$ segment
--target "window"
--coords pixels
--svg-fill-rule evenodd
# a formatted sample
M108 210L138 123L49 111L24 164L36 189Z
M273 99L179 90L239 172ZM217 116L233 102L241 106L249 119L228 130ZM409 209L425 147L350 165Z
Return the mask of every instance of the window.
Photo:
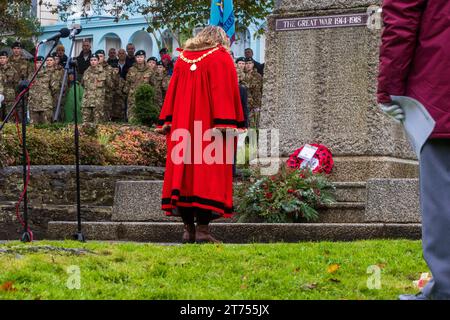
M82 49L82 45L84 41L89 41L92 48L93 39L91 38L80 38L75 40L75 44L74 48L73 57L76 57L81 53Z
M241 27L240 29L239 27L239 32L236 33L236 41L233 43L232 48L236 58L239 57L244 56L244 53L245 49L251 47L251 35L247 28L245 28Z

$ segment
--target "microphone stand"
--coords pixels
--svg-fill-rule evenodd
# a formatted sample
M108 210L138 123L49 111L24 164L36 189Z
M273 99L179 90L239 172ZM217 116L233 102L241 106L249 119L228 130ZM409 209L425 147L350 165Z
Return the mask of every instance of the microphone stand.
M24 210L23 216L24 220L24 226L23 233L21 237L21 242L29 242L33 241L33 236L32 232L28 230L28 213L27 180L27 159L26 152L27 154L26 141L26 133L27 115L25 99L25 94L28 93L31 86L37 75L44 65L51 52L54 50L58 42L55 39L53 46L50 50L45 57L44 61L34 73L29 81L21 81L19 89L20 89L20 99L16 100L13 106L10 111L6 116L3 122L0 126L0 132L2 131L5 125L15 111L19 103L21 103L22 111L22 158L23 172L24 194L23 200L24 202L23 208Z
M72 67L74 70L74 126L75 126L74 131L75 157L76 161L76 194L77 216L77 232L73 235L73 239L81 242L85 242L86 238L82 232L81 215L81 202L80 171L80 163L79 140L78 115L77 89L77 73L75 69L75 65L72 57L75 43L76 34L81 33L81 28L79 29L73 29L69 37L72 41L69 58L67 60L60 93L59 97L56 111L54 116L54 120L57 121L60 115L61 103L62 98L65 86L67 84L68 72Z

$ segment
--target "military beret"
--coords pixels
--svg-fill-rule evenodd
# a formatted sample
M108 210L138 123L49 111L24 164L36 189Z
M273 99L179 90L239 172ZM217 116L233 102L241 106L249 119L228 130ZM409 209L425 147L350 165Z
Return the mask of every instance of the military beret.
M245 62L253 62L255 61L251 58L245 58Z
M92 57L89 58L94 58L99 59L99 55L96 53L90 56Z
M162 61L158 61L157 64L159 66L163 66L163 65Z
M44 61L44 57L42 56L38 56L37 59L37 61Z
M105 55L105 51L101 49L99 51L98 49L95 53L95 55L96 55L100 54Z
M240 57L236 59L236 63L240 62L244 62L247 60L243 57Z
M50 57L54 58L55 56L56 58L57 54L58 53L55 52L51 53Z
M143 50L138 50L135 54L135 56L143 56L141 55L146 56L146 52Z
M17 47L22 48L22 44L19 42L17 41L13 43L11 47L12 48L16 48Z
M149 61L153 61L158 62L158 61L156 57L151 57L146 61L148 62Z
M9 56L7 51L1 51L0 54L0 56L4 56L8 57Z

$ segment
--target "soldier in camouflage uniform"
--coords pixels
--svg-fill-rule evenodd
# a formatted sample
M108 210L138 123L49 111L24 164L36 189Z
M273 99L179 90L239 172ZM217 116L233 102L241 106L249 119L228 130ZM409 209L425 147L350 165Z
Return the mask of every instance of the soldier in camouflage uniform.
M254 66L253 58L246 58L245 67L245 75L243 83L248 89L248 96L249 118L249 126L252 128L259 128L260 113L262 94L262 77L257 71Z
M99 56L94 54L90 59L90 67L85 72L81 81L81 83L84 88L84 93L82 103L82 111L83 123L91 123L96 124L105 121L104 107L105 103L105 96L107 85L107 75L102 65L99 64Z
M0 111L0 118L3 120L8 113L10 112L11 108L14 104L16 97L17 92L18 84L20 80L20 76L14 67L9 64L9 60L8 55L6 51L2 51L0 54L0 92L4 97L5 100L3 101L1 110Z
M15 68L19 75L19 81L22 80L28 79L28 78L32 71L33 67L33 65L22 56L22 46L20 42L16 42L11 46L13 54L9 59L9 63Z
M147 60L147 64L152 70L156 72L156 70L158 59L155 57L151 57Z
M126 78L126 82L124 88L124 92L128 97L128 105L127 116L129 122L133 122L137 119L134 112L135 104L135 93L138 87L143 84L147 84L151 85L152 71L146 63L145 58L145 50L140 50L135 53L136 62L129 70Z
M245 75L245 63L246 65L245 58L243 57L238 57L240 58L236 59L236 67L238 78L239 84L243 84L244 83Z
M160 83L161 85L162 78L158 71L158 65L159 63L157 58L156 57L152 57L147 60L147 65L150 67L152 74L150 78L150 83L153 87L155 91L155 105L160 106L162 99L162 91Z
M113 71L112 65L109 65L105 58L105 50L98 50L94 53L99 56L99 64L102 65L105 72L107 76L107 80L106 84L107 84L105 95L105 103L104 107L105 121L111 121L112 108L115 88L114 85L119 82L119 75Z
M112 80L113 94L111 114L111 120L117 122L125 122L126 118L126 110L125 106L126 96L123 92L124 84L125 86L125 81L120 75L120 71L119 66L116 62L111 65L112 68L113 76Z
M58 102L61 86L63 76L63 72L60 68L55 58L56 55L52 55L47 58L45 68L51 79L51 86L52 104L52 108L56 107ZM61 101L64 101L64 96L63 94L63 100Z
M154 83L155 93L155 102L161 109L163 104L165 96L166 93L170 82L171 77L168 74L167 69L166 69L161 61L160 60L157 64L156 75Z
M46 67L38 73L29 92L28 107L30 112L31 124L47 124L52 122L53 116L54 88L59 86L59 82L55 83L56 80L53 74L54 72L53 67L54 59L50 56L48 61L47 59L47 65L50 60L50 67ZM44 57L37 57L37 68L44 62Z
M53 105L56 109L60 93L62 82L64 75L64 67L62 66L60 58L55 51L46 61L46 66L50 73L51 73L53 86L55 86L52 89ZM62 95L61 104L66 100L67 84L64 84L63 97ZM61 112L58 121L64 120L64 116ZM64 106L62 104L61 110L64 110Z

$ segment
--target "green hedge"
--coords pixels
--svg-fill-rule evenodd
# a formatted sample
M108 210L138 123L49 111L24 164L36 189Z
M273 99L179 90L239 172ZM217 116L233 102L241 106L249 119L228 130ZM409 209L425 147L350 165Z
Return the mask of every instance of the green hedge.
M93 130L80 126L80 151L81 165L129 165L164 166L166 154L165 138L147 127L113 124L99 125ZM74 148L74 125L59 125L33 126L28 127L27 143L32 165L71 165L75 163ZM12 125L7 125L0 139L0 166L13 166L21 164L21 147L18 141L16 127Z

